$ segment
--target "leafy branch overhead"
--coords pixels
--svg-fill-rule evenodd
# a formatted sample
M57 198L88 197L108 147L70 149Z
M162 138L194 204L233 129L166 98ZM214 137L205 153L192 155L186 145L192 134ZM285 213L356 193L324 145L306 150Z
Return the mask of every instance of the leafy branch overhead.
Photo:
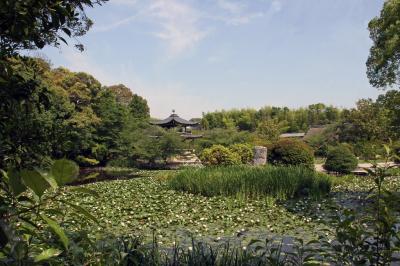
M40 49L47 45L59 46L61 42L67 43L66 37L78 37L84 35L94 23L87 16L85 12L85 7L92 7L96 4L100 5L108 0L71 0L67 1L49 0L11 0L9 1L3 1L0 5L0 48L2 55L15 55L16 52L23 49ZM78 43L77 48L83 50L83 45Z

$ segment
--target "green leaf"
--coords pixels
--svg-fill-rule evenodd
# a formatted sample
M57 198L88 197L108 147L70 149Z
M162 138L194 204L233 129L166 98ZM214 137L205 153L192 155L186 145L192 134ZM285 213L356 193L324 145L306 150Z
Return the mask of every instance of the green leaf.
M90 195L95 197L98 198L99 196L99 195L96 191L86 188L82 187L78 187L76 188L72 188L71 191L76 192L77 192Z
M31 189L38 197L41 197L46 189L50 187L50 185L46 180L38 171L34 170L22 170L20 174L21 178L25 185Z
M22 182L20 173L16 170L12 170L8 172L9 182L10 187L13 192L14 196L18 196L19 195L27 189L25 185Z
M45 250L38 255L34 258L34 262L39 262L50 259L50 258L58 256L63 251L56 249L51 248L46 250Z
M84 208L80 206L70 203L66 201L61 201L64 203L70 206L76 210L81 214L82 214L88 218L89 219L93 221L98 224L100 224L99 223L96 217L95 217Z
M59 184L60 186L72 181L77 178L79 172L79 168L77 164L74 162L69 160L63 159L59 160L57 160L53 165L51 171L52 175L57 182L58 186Z
M58 224L57 222L42 214L41 217L49 226L52 230L59 238L66 250L67 248L68 250L69 240L64 231Z
M52 188L56 189L58 188L58 184L54 177L51 175L47 173L42 173L42 177L45 178L48 183L49 183Z

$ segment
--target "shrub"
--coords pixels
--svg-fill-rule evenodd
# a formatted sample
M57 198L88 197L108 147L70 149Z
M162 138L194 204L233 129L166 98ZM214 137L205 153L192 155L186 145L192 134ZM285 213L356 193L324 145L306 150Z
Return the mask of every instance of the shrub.
M239 155L237 153L233 152L228 148L225 147L221 145L215 145L210 148L204 149L200 156L200 159L204 165L237 165L241 163L241 159Z
M358 165L358 161L354 154L345 146L341 145L332 148L328 153L326 161L324 165L324 167L326 170L345 174L350 172L354 170L357 166Z
M127 158L125 157L119 157L108 161L106 165L107 168L111 168L118 167L128 168L133 166L133 162Z
M230 150L235 153L238 154L242 163L245 164L251 163L253 159L254 153L253 149L248 145L244 144L234 144L229 147Z
M373 160L375 159L377 154L384 154L383 142L379 141L361 141L354 144L354 149L350 149L351 153L352 151L356 156L366 160Z
M306 195L318 196L329 192L331 187L331 180L329 176L321 174L304 167L282 167L278 166L262 167L238 166L230 166L226 167L220 167L193 169L186 169L181 171L169 180L169 186L173 189L206 196L229 196L242 195L249 197L271 196L280 199L294 198L295 196Z
M312 149L308 145L301 141L294 139L283 139L280 140L272 146L268 157L271 163L277 165L302 166L314 170L314 158Z

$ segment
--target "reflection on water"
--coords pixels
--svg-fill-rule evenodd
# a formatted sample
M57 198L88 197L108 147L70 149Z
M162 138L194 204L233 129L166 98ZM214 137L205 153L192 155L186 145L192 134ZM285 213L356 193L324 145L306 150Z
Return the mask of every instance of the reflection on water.
M70 185L77 185L103 181L115 180L126 179L141 177L140 173L137 169L131 168L81 168L79 174L78 179Z

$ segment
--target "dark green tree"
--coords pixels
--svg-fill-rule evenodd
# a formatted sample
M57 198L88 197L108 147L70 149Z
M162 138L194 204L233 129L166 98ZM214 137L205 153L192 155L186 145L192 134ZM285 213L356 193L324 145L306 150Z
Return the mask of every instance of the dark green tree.
M395 90L391 90L384 93L386 94L379 95L376 101L377 105L386 110L387 110L388 114L389 123L388 130L391 138L394 139L399 139L400 137L400 91Z
M150 116L150 110L148 106L147 101L142 97L136 94L134 94L130 103L129 102L129 107L131 115L135 118L138 119L148 119Z
M102 152L101 157L95 158L104 163L118 153L118 139L120 138L120 134L124 127L127 119L128 111L126 107L122 105L117 102L116 97L112 92L108 90L103 90L97 98L93 106L93 108L96 114L100 119L100 123L96 127L96 133L94 139L96 143L103 146L103 150L107 151L106 155Z

